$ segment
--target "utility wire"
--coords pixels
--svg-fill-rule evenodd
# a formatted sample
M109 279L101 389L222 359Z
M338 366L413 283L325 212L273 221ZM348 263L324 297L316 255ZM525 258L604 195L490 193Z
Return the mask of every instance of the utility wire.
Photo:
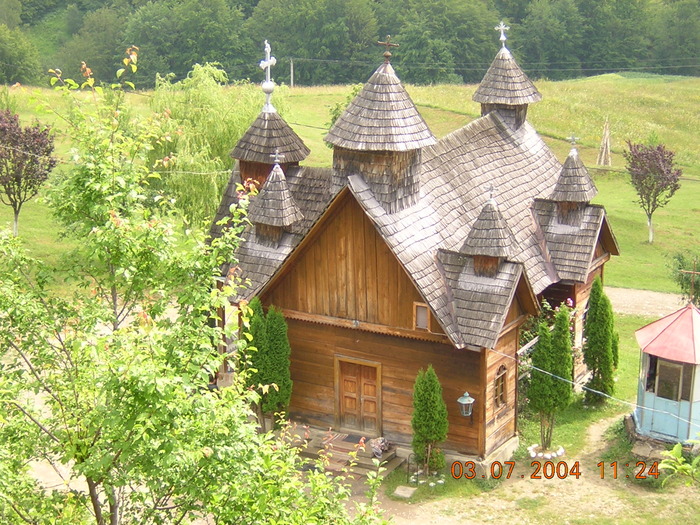
M639 405L635 403L617 398L608 394L588 387L581 383L559 376L548 371L537 367L529 363L525 363L512 356L494 349L490 350L497 354L512 360L518 364L547 375L576 387L577 386L584 390L618 403L629 406L635 409L640 409L649 412L654 412L670 416L684 423L688 423L692 427L700 428L699 424L667 411L661 410Z

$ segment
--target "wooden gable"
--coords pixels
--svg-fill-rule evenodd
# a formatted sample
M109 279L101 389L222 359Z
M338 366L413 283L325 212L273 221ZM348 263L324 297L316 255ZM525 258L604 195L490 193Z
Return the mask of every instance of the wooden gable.
M324 217L285 264L281 272L261 294L264 303L273 304L282 309L288 317L342 325L341 320L351 320L352 326L382 332L384 326L404 331L414 331L414 304L424 302L412 281L351 194L345 191L332 205ZM443 332L438 323L431 313L430 326L432 332ZM428 331L412 335L434 339Z

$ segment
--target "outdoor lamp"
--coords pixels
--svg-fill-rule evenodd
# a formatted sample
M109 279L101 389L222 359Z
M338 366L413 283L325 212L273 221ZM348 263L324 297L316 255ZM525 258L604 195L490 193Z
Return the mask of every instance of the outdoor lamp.
M465 392L457 401L460 407L460 411L463 416L467 417L472 415L473 410L473 406L475 402L474 398L470 396L468 392Z

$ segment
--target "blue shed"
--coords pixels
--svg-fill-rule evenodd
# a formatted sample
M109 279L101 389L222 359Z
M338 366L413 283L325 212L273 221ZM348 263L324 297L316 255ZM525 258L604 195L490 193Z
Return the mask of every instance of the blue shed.
M636 331L635 335L641 348L641 362L638 389L637 407L634 413L636 429L639 434L670 441L681 442L699 438L700 428L700 310L690 303L689 305Z

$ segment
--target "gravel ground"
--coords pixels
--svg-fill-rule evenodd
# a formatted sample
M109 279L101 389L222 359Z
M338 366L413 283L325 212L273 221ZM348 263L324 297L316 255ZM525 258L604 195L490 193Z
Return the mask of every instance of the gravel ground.
M674 312L686 304L680 294L674 294L632 289L606 287L605 291L611 301L614 311L623 314L640 315L659 318Z

